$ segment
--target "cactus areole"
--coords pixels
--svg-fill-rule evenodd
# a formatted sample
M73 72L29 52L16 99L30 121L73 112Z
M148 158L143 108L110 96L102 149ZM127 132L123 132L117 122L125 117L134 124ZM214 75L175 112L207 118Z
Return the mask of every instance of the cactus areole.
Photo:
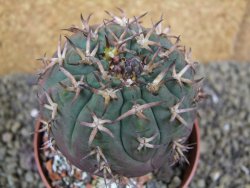
M146 14L131 19L127 18L121 9L122 16L117 16L107 11L109 19L105 19L101 25L89 26L90 15L86 20L81 15L82 27L73 26L67 29L72 35L64 37L64 41L59 37L57 52L52 58L44 57L40 58L44 65L44 69L40 72L39 83L41 87L40 102L41 123L43 124L43 130L49 131L50 139L46 147L53 147L58 150L75 166L87 172L96 174L105 178L128 177L137 177L156 170L165 163L172 165L183 160L188 162L184 154L190 147L184 144L191 132L196 114L196 106L199 99L198 80L194 79L196 63L191 58L191 51L179 44L180 37L173 36L168 33L168 28L162 30L162 18L150 28L144 28L141 24L142 19Z

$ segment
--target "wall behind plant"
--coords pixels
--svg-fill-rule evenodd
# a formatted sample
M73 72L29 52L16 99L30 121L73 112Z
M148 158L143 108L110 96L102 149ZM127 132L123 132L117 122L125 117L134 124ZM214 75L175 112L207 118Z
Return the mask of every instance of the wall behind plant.
M7 74L13 72L35 72L41 65L35 59L41 56L46 52L51 56L56 48L59 34L67 34L59 29L66 28L73 24L80 25L80 12L86 17L91 12L95 13L90 23L101 22L103 18L107 16L104 11L118 12L115 7L123 8L127 12L128 16L138 15L148 11L149 13L144 20L144 24L147 26L151 25L151 17L153 21L158 20L163 12L165 20L165 25L171 25L172 33L177 35L181 35L182 44L193 47L193 57L201 62L206 62L218 60L224 60L235 59L241 61L250 61L250 31L250 12L250 3L246 0L212 0L208 1L192 0L150 0L94 0L90 1L82 0L67 1L59 0L0 0L0 74Z

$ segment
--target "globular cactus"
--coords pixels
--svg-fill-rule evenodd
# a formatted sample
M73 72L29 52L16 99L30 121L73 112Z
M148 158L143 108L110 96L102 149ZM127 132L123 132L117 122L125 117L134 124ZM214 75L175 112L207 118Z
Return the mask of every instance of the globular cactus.
M169 28L162 29L162 18L157 22L153 24L152 28L147 29L141 26L141 20L146 14L128 20L123 10L119 9L123 16L117 16L107 11L111 19L105 19L101 25L89 26L90 15L86 20L81 15L82 27L73 26L67 29L73 34L65 39L66 43L62 44L60 36L57 51L52 58L44 57L40 59L45 64L45 68L41 71L39 84L43 89L43 93L40 98L41 108L41 122L49 133L51 139L49 145L54 145L73 165L87 172L96 174L100 176L114 178L118 176L133 177L140 176L159 168L166 163L170 165L181 160L187 160L184 154L190 147L184 144L191 132L196 114L196 103L199 99L199 93L196 86L199 81L194 79L196 63L191 58L191 50L187 50L179 44L180 37L172 36L168 34Z

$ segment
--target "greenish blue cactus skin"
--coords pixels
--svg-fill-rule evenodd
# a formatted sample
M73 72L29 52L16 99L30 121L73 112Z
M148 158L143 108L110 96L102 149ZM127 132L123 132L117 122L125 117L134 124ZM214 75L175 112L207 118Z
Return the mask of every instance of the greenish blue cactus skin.
M178 155L173 148L173 142L180 139L186 140L191 132L196 114L194 100L197 94L194 77L195 73L187 59L187 53L182 51L170 41L170 37L163 33L159 34L155 31L162 22L159 22L149 29L143 28L138 22L139 18L124 25L115 19L99 27L91 25L89 29L69 28L73 33L67 40L59 52L63 53L64 47L66 52L61 64L52 59L59 59L58 53L48 60L48 64L42 73L39 83L44 93L41 98L41 119L50 122L50 135L55 141L56 148L74 165L82 170L102 176L109 176L119 175L129 177L141 176L158 168L164 163L171 165ZM106 131L100 130L93 134L94 127L87 126L86 123L93 123L94 116L99 119L108 120L103 126ZM98 44L97 52L84 63L79 51L85 53L87 48L91 53ZM125 32L124 39L131 38L119 47L114 43L115 39L114 34L118 38ZM154 42L144 48L138 37L145 36L151 31L148 41ZM171 108L179 103L179 109L185 110L177 114L178 117L173 118ZM156 53L152 63L155 64L160 61L159 66L147 71L147 65ZM108 88L115 90L113 97L106 93L107 100L101 92ZM57 106L53 114L53 110L46 108L46 104L50 106L48 96ZM179 82L173 75L182 71L181 78L187 79ZM140 147L140 141L143 137L152 139ZM134 61L133 70L129 72L128 61ZM148 86L153 83L159 88L153 89ZM100 66L106 71L108 77L104 76ZM123 70L116 72L114 65ZM143 108L136 111L136 106L141 108L144 104ZM113 54L111 52L112 48L116 50ZM166 51L170 55L163 56ZM72 76L75 80L75 86L72 80ZM121 17L114 16L117 20ZM161 74L161 79L156 78ZM88 49L88 41L91 47ZM100 159L97 159L98 151ZM76 94L77 88L80 93ZM90 139L91 133L94 138ZM150 106L153 102L156 105ZM93 31L97 31L95 36ZM71 74L70 78L67 73ZM128 111L129 115L125 116Z

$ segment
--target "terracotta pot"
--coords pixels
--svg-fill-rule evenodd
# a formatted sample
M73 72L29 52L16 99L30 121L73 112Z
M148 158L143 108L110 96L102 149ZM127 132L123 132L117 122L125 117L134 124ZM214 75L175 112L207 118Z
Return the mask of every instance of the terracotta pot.
M33 142L34 152L35 160L37 167L39 173L46 188L51 188L51 187L48 175L45 170L42 164L42 162L40 154L40 149L42 145L42 133L36 133L39 131L41 124L39 120L39 118L36 122L35 129L34 139Z
M182 181L181 188L187 188L191 181L194 175L198 165L200 154L200 133L197 119L194 124L194 127L191 134L189 138L189 143L197 143L192 147L194 148L188 152L187 157L190 163L184 174ZM39 152L42 145L42 134L36 133L35 133L34 138L33 145L34 143L34 150L35 160L37 165L38 171L46 187L47 188L51 188L50 181L45 169L43 168L41 158ZM35 130L37 132L39 129L41 125L39 121L40 120L37 120Z
M198 123L198 122L197 118L194 123L194 126L191 134L189 138L189 143L195 143L192 150L190 150L187 156L188 158L189 163L190 163L188 167L184 173L184 175L182 181L181 188L187 188L195 174L196 170L198 166L198 164L200 157L200 131Z

